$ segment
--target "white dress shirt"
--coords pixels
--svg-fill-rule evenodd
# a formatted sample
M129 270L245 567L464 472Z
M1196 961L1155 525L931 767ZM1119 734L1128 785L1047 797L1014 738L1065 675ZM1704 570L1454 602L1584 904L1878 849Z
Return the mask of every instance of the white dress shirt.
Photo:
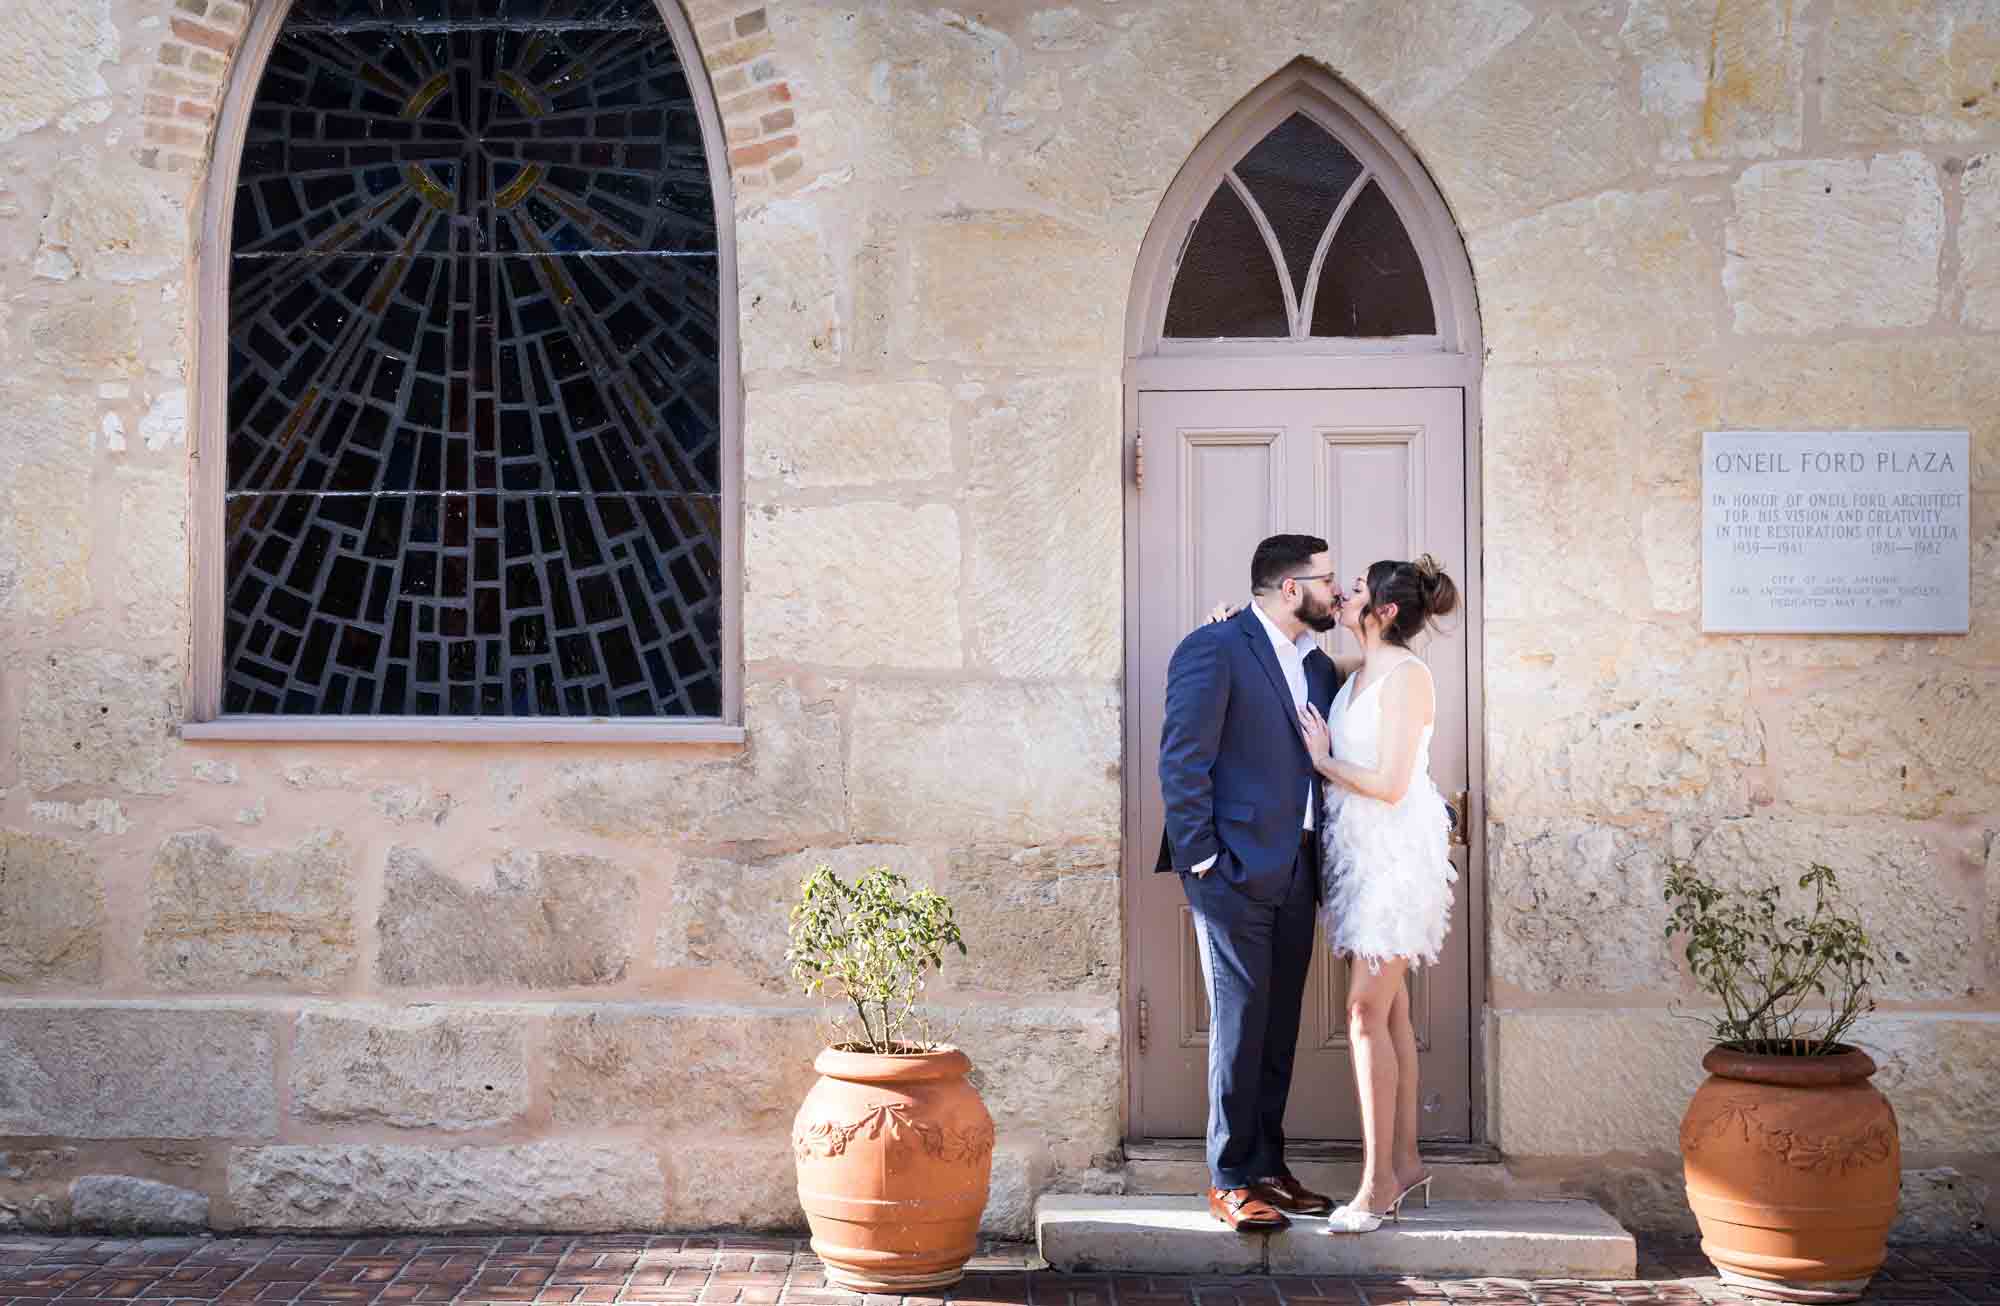
M1302 632L1296 640L1287 640L1282 632L1254 600L1249 606L1271 641L1273 650L1291 695L1295 709L1303 708L1308 701L1306 676L1303 667L1304 658L1318 646L1311 630ZM1302 828L1309 831L1314 829L1314 804L1312 800L1312 783L1309 778ZM1218 858L1218 853L1194 866L1191 871L1198 876L1210 870Z

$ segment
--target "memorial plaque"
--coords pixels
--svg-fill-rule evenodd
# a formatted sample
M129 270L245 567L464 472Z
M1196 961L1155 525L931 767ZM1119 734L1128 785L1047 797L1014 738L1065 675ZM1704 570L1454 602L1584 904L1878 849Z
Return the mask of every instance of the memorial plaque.
M1714 431L1705 433L1703 449L1703 630L1724 633L1965 633L1969 626L1969 432L1960 431L1781 432L1777 431Z

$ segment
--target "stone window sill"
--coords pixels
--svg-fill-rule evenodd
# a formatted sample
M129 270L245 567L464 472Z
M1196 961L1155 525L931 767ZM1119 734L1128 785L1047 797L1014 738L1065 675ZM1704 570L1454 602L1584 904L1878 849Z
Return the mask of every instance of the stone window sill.
M558 742L589 744L652 744L671 743L742 746L747 740L745 727L713 719L677 721L594 718L571 719L526 717L442 718L396 716L374 717L318 717L244 714L182 723L181 738L193 741L255 742L415 742L419 743Z

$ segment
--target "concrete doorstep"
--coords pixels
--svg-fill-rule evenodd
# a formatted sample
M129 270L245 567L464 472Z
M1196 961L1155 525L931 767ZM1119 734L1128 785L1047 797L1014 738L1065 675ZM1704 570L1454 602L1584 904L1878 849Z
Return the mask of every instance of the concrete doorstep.
M1402 1220L1366 1234L1325 1235L1325 1218L1294 1217L1290 1229L1268 1234L1236 1234L1211 1217L1201 1196L1050 1196L1039 1199L1035 1215L1040 1255L1052 1268L1067 1272L1240 1275L1470 1277L1525 1279L1631 1279L1636 1273L1635 1239L1594 1203L1581 1200L1444 1201L1404 1208Z

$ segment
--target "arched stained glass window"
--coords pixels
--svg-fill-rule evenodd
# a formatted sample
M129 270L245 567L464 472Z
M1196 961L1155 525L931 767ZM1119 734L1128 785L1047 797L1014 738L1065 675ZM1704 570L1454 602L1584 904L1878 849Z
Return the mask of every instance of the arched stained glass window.
M722 440L717 217L696 87L653 0L296 0L278 36L252 105L236 195L231 261L222 710L229 713L554 717L715 717L722 711Z
M1291 114L1228 171L1191 231L1175 272L1163 330L1169 339L1421 336L1436 332L1435 315L1419 257L1399 216L1365 166L1341 142L1302 113Z

